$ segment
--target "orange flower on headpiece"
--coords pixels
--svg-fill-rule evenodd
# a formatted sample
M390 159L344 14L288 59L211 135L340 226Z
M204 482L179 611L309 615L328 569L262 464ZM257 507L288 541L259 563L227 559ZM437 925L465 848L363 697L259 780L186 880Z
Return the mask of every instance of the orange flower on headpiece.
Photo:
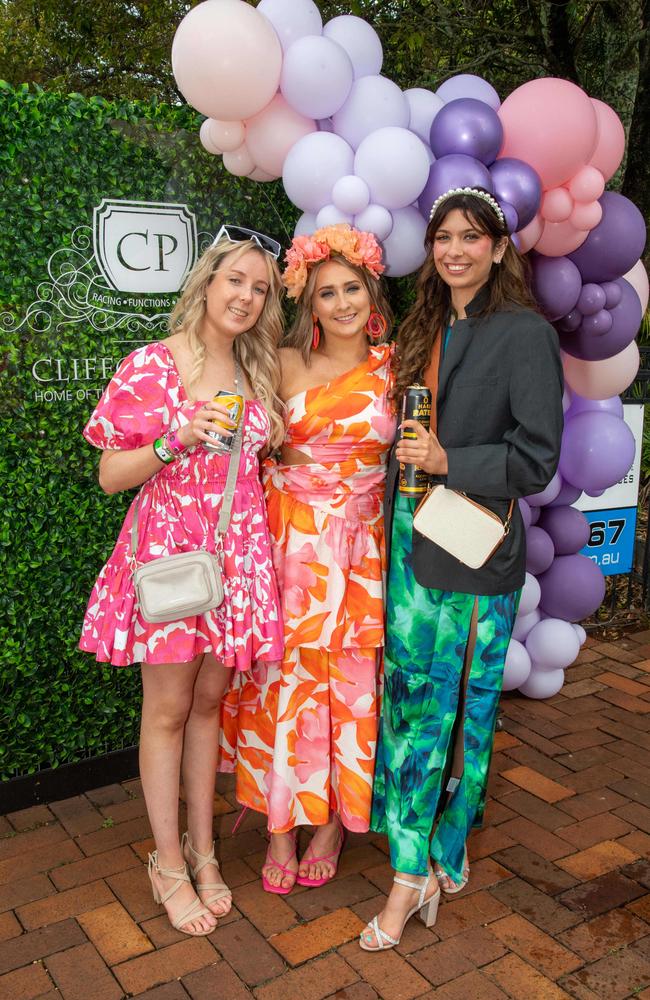
M372 233L358 231L345 222L319 229L311 236L298 236L294 238L290 247L285 256L287 266L283 275L283 280L289 298L298 299L304 290L310 268L321 261L329 259L332 254L339 254L354 266L363 267L377 279L384 270L381 247Z

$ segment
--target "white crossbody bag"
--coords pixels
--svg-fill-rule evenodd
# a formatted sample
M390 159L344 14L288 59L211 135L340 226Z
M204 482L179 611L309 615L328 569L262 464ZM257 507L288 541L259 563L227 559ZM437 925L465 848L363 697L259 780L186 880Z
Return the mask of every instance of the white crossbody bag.
M441 485L433 485L416 508L413 521L414 529L464 564L473 569L478 569L487 563L509 534L515 501L511 499L505 522L492 511L458 491L449 489Z

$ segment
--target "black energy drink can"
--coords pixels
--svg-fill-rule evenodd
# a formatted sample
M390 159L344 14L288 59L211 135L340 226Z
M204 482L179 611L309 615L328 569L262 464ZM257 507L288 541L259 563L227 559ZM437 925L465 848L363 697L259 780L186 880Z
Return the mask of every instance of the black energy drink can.
M418 421L428 431L430 427L432 393L426 386L413 385L408 387L403 399L402 412L402 422L409 419ZM410 496L419 496L425 494L428 488L429 478L426 472L413 464L400 463L399 470L399 493ZM415 439L417 435L414 431L407 429L401 432L402 439Z

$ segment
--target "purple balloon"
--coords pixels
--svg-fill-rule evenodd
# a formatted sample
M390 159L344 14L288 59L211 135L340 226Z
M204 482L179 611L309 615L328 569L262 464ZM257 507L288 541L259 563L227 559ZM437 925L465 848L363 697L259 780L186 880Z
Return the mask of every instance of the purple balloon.
M612 326L612 317L610 312L603 308L594 313L584 316L577 333L581 336L592 337L600 337L609 331Z
M524 524L525 529L529 529L531 522L531 510L527 502L523 499L519 499L518 502Z
M502 201L500 201L501 208L505 217L506 227L509 234L514 235L520 227L518 219L518 215L514 207L509 203Z
M431 208L436 199L451 189L458 187L482 187L492 193L492 182L490 174L486 166L470 156L459 154L454 154L437 159L431 166L428 181L419 199L419 208L428 223Z
M519 225L521 230L530 223L538 211L540 206L542 193L542 185L539 176L534 169L524 162L515 158L505 157L496 160L489 169L493 180L495 194L500 203L505 202L511 204L517 212Z
M581 324L583 317L581 313L576 309L572 309L567 315L562 318L558 324L560 330L563 332L571 333L576 331Z
M510 233L510 239L513 245L518 252L522 254L522 245L520 237L517 233Z
M610 281L620 277L631 269L643 252L646 235L645 224L641 212L629 199L615 192L605 192L599 200L603 210L601 222L588 235L585 242L569 256L578 267L585 282Z
M552 541L548 533L541 528L533 525L526 531L526 544L527 548L526 565L526 571L536 576L549 568L553 561L554 555L554 549Z
M580 551L588 543L590 536L590 526L584 514L573 506L559 506L552 508L548 508L542 512L539 524L551 537L556 555L569 555Z
M587 492L603 490L613 485L626 475L633 463L635 452L634 435L624 420L607 412L587 411L574 416L566 422L562 439L560 459L560 471L565 480Z
M599 284L592 283L583 284L577 303L577 307L584 316L589 316L604 309L606 304L606 294Z
M540 515L540 508L536 507L530 507L530 517L531 525L536 525Z
M620 303L612 309L604 312L612 319L608 331L594 336L593 332L583 332L584 320L579 330L572 334L563 334L561 338L562 348L572 356L585 360L604 360L621 352L635 337L641 323L642 315L641 303L636 292L625 279L618 279L617 283L622 293ZM600 314L587 318L594 321Z
M605 592L605 579L597 564L582 554L557 556L549 569L539 577L541 592L541 607L551 617L576 622L588 617L601 605Z
M548 257L533 253L532 258L532 282L533 292L545 315L552 322L569 315L576 305L582 288L582 280L578 268L566 257Z
M553 508L572 504L580 497L582 490L563 480L561 489L555 500L549 504L549 508Z
M610 310L619 304L622 296L622 291L620 285L615 281L608 282L605 282L600 286L606 294L605 308L610 309Z
M531 508L541 508L554 500L560 492L562 481L561 476L556 472L544 490L536 494L528 496L525 499L528 504Z
M499 109L501 103L497 92L487 81L473 74L460 74L446 80L436 91L436 95L446 103L462 98L472 98L484 102L496 111Z
M471 98L460 98L447 103L439 110L432 123L430 133L430 144L433 154L438 158L453 154L464 154L475 158L488 165L494 161L503 143L503 127L497 113L488 105L482 101Z
M623 418L623 405L619 396L615 396L604 400L594 400L585 398L573 392L570 408L566 411L565 420L567 420L579 413L596 410L613 414L618 417Z

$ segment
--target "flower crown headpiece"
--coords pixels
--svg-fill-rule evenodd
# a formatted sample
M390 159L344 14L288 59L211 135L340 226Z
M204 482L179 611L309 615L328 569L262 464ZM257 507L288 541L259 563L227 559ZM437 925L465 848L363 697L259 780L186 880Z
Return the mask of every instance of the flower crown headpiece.
M374 234L357 230L345 222L319 229L310 236L295 236L285 258L287 265L282 278L289 298L299 299L306 285L310 268L317 263L330 259L333 253L342 255L351 265L365 268L374 278L378 278L385 269L382 263L382 250Z
M503 226L506 225L504 213L495 198L485 191L469 187L459 187L448 190L436 199L432 206L429 218L431 222L435 213L440 205L450 198L456 195L470 195L481 199L490 206Z

